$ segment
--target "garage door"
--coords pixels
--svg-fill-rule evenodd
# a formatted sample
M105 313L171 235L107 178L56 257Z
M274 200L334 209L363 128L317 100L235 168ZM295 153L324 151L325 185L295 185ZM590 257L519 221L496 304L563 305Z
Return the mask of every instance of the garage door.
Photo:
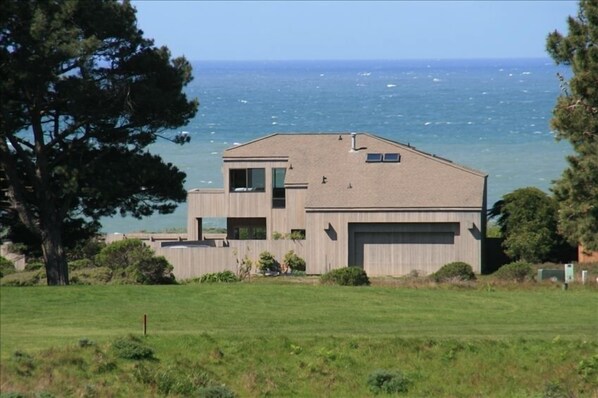
M422 271L426 273L434 272L442 265L455 259L454 241L455 237L455 225L447 224L358 224L351 227L352 245L352 265L362 266L369 275L404 275L414 270Z

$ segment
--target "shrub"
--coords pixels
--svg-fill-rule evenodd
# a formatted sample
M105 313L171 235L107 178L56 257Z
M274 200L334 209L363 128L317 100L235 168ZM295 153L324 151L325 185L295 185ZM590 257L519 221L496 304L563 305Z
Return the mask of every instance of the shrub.
M293 250L292 250L287 253L286 253L284 257L283 262L287 267L294 271L305 271L306 267L305 260L298 256L297 256Z
M513 281L522 282L527 279L531 278L533 274L533 269L531 264L524 262L514 262L502 266L492 275L498 279Z
M116 340L112 344L112 348L115 352L118 357L124 359L139 360L150 359L154 359L154 353L152 349L144 344L139 338L133 336L129 336L126 338L120 338Z
M26 264L24 270L27 271L34 271L39 270L44 268L44 264L43 262L39 262L35 261L37 262L31 262Z
M367 382L368 387L372 393L377 394L381 393L392 394L407 392L410 384L410 381L399 371L391 371L383 369L373 371L368 377Z
M5 286L32 286L37 285L42 283L46 276L45 271L43 270L37 270L35 271L29 271L17 272L4 276L0 281L0 285Z
M16 272L16 270L13 262L9 260L2 256L0 256L0 278L6 275Z
M202 275L199 279L199 283L223 283L238 282L239 278L231 271L225 271L221 272L215 273L210 273Z
M72 284L87 285L107 284L112 278L112 271L107 267L94 267L90 268L76 269L70 273L70 281Z
M265 272L269 271L271 272L275 272L280 270L279 264L271 253L267 251L260 253L258 263L258 267L260 271Z
M369 279L366 273L363 269L356 267L346 267L333 270L321 276L321 282L329 284L336 284L344 286L356 286L369 285L370 283Z
M106 243L101 241L96 238L91 238L86 240L78 242L75 246L67 250L67 258L69 262L77 260L85 259L92 260L102 249L106 247Z
M75 260L68 262L68 266L69 270L77 270L86 268L90 268L94 266L93 262L89 259L85 258L86 259L81 259Z
M162 256L152 256L152 257L141 259L137 264L132 266L130 270L134 278L135 282L142 284L169 284L174 283L175 279L174 275L172 274L173 266Z
M475 280L475 275L470 265L464 262L453 262L444 265L435 273L431 275L432 279L437 282L442 282L452 280L458 280L462 281Z
M114 242L102 249L96 257L96 264L101 267L108 267L112 272L112 281L116 282L125 283L158 284L166 284L175 282L172 273L172 267L164 257L156 257L152 249L144 245L140 240L134 239L127 239L120 241Z

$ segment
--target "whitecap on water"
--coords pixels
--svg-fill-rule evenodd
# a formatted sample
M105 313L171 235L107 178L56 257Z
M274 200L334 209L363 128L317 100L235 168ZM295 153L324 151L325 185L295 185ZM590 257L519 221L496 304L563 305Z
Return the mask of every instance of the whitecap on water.
M438 78L433 78L433 82L441 82L442 80Z
M234 146L238 146L242 144L238 142L234 142L233 144Z
M532 73L528 71L524 71L526 72L523 72L520 74L525 75L529 75Z
M216 151L210 153L213 155L215 155L219 152L214 152Z
M425 122L424 125L426 126L431 124L433 122Z
M397 86L394 84L387 84L386 87L388 88L392 88Z
M241 99L238 101L244 104L247 104L249 102L247 100Z

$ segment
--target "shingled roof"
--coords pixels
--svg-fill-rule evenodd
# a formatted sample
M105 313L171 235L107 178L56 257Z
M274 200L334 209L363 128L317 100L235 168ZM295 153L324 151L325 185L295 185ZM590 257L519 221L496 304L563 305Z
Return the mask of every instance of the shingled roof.
M462 209L482 208L483 204L486 174L451 162L417 150L409 146L366 133L357 133L356 138L356 151L351 151L351 133L302 134L274 134L228 149L224 153L224 160L286 160L293 168L287 167L285 182L286 187L307 186L306 209L374 209L381 210L441 208ZM367 154L399 153L401 162L366 162Z

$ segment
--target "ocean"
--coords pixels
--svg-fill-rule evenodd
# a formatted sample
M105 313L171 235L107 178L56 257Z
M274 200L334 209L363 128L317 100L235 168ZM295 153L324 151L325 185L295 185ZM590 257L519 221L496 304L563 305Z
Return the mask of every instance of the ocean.
M572 152L568 142L556 142L549 123L561 85L555 73L570 75L568 68L555 66L550 59L494 59L488 60L330 61L217 61L193 63L194 79L186 88L187 96L199 98L200 107L196 116L188 125L165 133L172 136L187 131L192 141L182 147L161 139L149 149L187 173L186 189L222 187L221 158L224 149L274 132L367 132L402 142L488 174L488 205L491 206L505 194L521 187L534 186L548 192L552 181L560 176L566 165L565 157ZM118 216L102 219L103 232L161 231L186 227L186 204L182 203L172 215L156 215L140 220Z

